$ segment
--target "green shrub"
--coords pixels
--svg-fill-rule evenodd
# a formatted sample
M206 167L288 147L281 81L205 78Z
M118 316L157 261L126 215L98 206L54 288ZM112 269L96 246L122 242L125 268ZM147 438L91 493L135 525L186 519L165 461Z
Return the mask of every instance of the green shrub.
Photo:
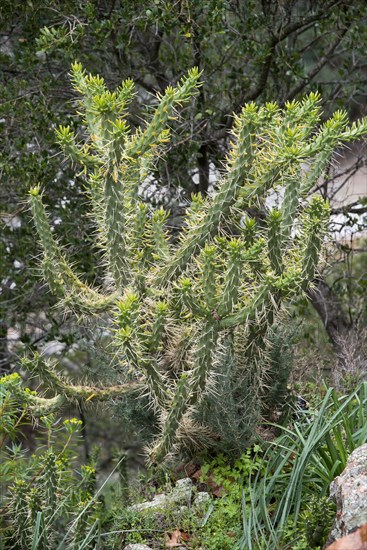
M80 466L75 461L76 446L82 421L73 418L65 420L60 424L52 415L41 417L37 433L37 449L32 455L17 441L22 435L21 429L23 424L30 424L32 420L27 413L27 407L30 401L38 397L35 392L23 387L21 379L16 373L0 378L0 475L2 486L0 497L0 537L6 548L33 549L37 550L71 548L78 550L82 548L96 548L103 510L96 493L96 452L92 457L89 464Z

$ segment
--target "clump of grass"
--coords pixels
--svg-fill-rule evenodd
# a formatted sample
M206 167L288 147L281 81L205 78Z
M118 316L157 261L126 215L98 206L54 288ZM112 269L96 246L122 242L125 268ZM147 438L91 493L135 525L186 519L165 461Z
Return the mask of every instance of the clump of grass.
M290 520L296 530L305 496L321 498L327 495L331 481L344 470L349 454L367 441L367 384L366 381L348 396L339 396L333 388L328 388L318 410L298 411L296 419L290 427L280 427L281 435L275 440L269 443L263 458L265 470L260 470L253 476L249 476L246 490L243 497L243 535L239 544L242 549L251 550L259 547L270 550L280 548L282 533L289 528ZM292 546L281 546L285 549Z

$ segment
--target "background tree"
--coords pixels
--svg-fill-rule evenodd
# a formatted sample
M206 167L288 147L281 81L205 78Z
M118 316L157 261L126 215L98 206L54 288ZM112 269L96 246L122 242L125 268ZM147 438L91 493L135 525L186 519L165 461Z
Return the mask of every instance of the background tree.
M29 252L34 250L26 207L20 206L28 188L39 180L48 181L45 198L51 208L51 223L56 227L62 223L63 232L92 281L99 276L92 269L88 254L91 226L82 222L84 205L81 191L84 185L83 175L74 176L69 163L60 165L55 146L54 129L61 120L76 130L78 121L71 115L73 94L66 82L71 62L77 58L85 67L103 75L111 88L130 76L138 85L139 97L143 103L154 103L154 92L162 92L169 83L175 84L186 70L195 65L202 71L206 84L183 118L185 124L177 124L167 163L158 163L144 192L152 201L168 203L174 213L172 224L178 226L192 190L207 194L211 182L222 169L221 161L228 147L228 132L233 122L232 114L245 102L275 100L282 104L310 90L320 90L327 114L338 105L346 105L352 114L361 109L365 96L366 8L363 0L352 3L341 0L319 1L233 1L225 0L126 2L111 0L80 3L69 0L61 2L2 2L1 11L0 85L3 99L0 109L1 141L2 218L4 229L1 240L2 254L1 274L3 303L6 307L1 323L2 366L9 366L9 354L5 347L7 326L13 326L17 311L44 310L50 299L33 277L28 277L26 285L19 283L35 264ZM324 281L313 299L335 345L332 327L349 329L351 325ZM50 319L37 338L60 338L58 321ZM132 112L129 121L133 127L141 124L136 112ZM23 339L27 338L24 327L20 327Z

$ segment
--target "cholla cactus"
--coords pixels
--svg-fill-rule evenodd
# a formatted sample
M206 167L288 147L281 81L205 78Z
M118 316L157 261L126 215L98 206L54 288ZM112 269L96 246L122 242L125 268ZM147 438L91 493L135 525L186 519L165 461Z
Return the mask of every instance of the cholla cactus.
M73 86L81 94L80 107L86 127L86 142L80 145L69 127L61 127L56 134L65 154L82 167L89 183L88 195L98 231L98 240L103 253L110 288L91 288L79 278L51 231L39 185L30 191L30 202L43 253L43 273L52 291L59 296L61 307L78 315L110 315L113 320L115 346L113 352L118 358L116 379L123 368L131 374L128 382L110 387L75 386L65 380L38 356L36 360L39 373L57 395L49 401L51 409L75 398L97 401L118 398L139 390L147 390L162 421L161 435L149 451L151 461L161 461L174 447L181 433L185 432L206 392L215 387L212 374L225 338L238 332L248 340L241 358L249 372L259 368L259 359L266 354L269 333L282 304L288 304L306 290L314 277L329 215L328 204L318 195L307 198L326 168L335 148L341 144L359 138L367 132L367 120L349 126L345 113L338 111L326 122L320 125L319 95L312 93L302 101L289 103L282 109L272 102L260 107L252 103L245 105L239 115L235 116L231 144L225 168L212 197L193 196L179 242L172 244L165 228L167 213L161 209L153 212L139 197L139 187L169 139L168 122L175 117L175 109L196 95L199 73L195 68L174 88L169 87L159 101L154 115L144 128L132 133L126 121L126 107L133 97L133 82L127 81L114 92L107 91L103 78L87 75L77 63L72 69ZM180 333L184 339L185 356L171 377L164 367L174 335ZM276 191L281 206L269 207L268 196ZM247 213L257 209L264 213L260 220L251 219ZM42 415L47 408L47 398L39 402ZM37 412L37 400L33 397L32 406Z

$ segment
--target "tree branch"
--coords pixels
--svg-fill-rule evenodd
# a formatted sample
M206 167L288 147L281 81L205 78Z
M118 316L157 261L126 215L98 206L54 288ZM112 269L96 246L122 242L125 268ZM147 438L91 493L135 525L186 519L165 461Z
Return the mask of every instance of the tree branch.
M340 340L341 336L351 329L351 324L344 313L338 296L324 280L318 278L312 288L308 290L307 294L310 301L320 318L323 324L331 342L340 361L343 362L343 351Z
M306 77L302 78L301 82L294 87L289 93L281 105L284 106L285 102L290 101L296 97L303 89L321 70L329 61L334 52L336 48L340 43L343 38L347 33L350 27L346 27L343 31L337 38L333 43L327 52L312 69L307 73Z

